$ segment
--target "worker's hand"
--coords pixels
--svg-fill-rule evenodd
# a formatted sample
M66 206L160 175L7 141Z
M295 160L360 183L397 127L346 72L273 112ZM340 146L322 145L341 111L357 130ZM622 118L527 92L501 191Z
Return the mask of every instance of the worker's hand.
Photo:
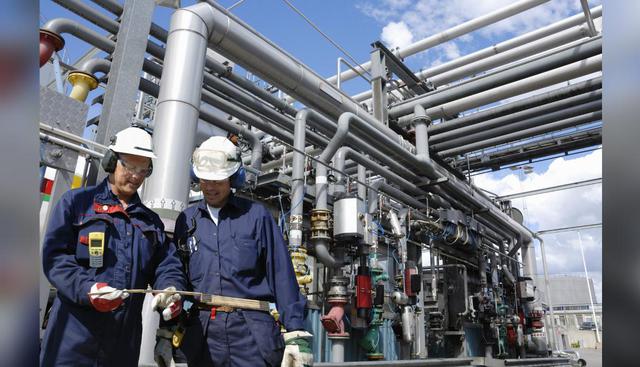
M311 342L313 335L308 332L303 330L302 330L283 333L285 344L285 349L281 367L307 367L313 365L313 358Z
M93 285L90 290L91 295L89 296L91 305L98 311L103 312L109 312L118 308L129 295L129 293L111 287L106 283L100 282Z
M159 367L167 367L171 366L171 362L173 357L172 338L173 333L171 330L164 328L158 328L156 335L156 342L154 350L154 359Z
M167 321L179 315L182 310L182 306L181 295L177 293L163 292L155 295L152 301L152 309L160 311L164 320ZM171 286L166 288L165 291L176 291L175 287Z

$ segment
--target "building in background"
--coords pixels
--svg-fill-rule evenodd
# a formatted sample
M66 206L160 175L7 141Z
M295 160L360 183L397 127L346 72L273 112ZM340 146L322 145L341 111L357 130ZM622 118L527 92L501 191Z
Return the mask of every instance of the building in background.
M587 348L600 348L602 333L602 303L597 302L592 278L587 279L591 291L592 299L600 335L597 337L586 280L584 276L568 275L552 275L549 280L550 284L551 300L554 306L555 322L558 328L558 334L561 342L558 348L565 349L578 347ZM544 277L538 275L537 280L539 296L548 310L548 299L541 286L544 284ZM548 312L546 318L550 317Z

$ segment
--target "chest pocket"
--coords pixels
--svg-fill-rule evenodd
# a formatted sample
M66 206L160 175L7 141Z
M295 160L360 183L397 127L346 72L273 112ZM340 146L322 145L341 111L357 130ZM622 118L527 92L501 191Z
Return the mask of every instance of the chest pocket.
M163 238L157 227L153 225L140 223L136 223L134 233L138 245L136 250L138 256L139 266L143 273L148 274L153 274L155 267L153 256L160 245Z
M86 267L90 266L89 262L90 258L89 253L89 234L93 232L104 233L104 241L103 264L102 269L110 265L115 264L116 258L112 248L110 248L110 242L113 232L113 218L107 215L96 214L96 215L84 217L78 222L73 224L78 234L78 238L75 250L75 258L79 265Z
M239 275L255 274L257 270L258 262L260 255L260 248L258 240L245 235L235 235L233 238L234 243L233 250L233 258L234 272Z

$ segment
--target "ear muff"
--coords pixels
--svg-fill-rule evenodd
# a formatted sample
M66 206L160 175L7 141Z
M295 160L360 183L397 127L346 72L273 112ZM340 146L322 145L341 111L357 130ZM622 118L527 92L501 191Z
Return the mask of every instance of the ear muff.
M113 173L115 170L117 163L118 158L117 153L110 149L107 149L104 156L101 161L101 165L105 172L109 173Z
M244 185L246 181L246 171L244 167L240 165L240 167L230 178L230 185L232 188L241 189Z

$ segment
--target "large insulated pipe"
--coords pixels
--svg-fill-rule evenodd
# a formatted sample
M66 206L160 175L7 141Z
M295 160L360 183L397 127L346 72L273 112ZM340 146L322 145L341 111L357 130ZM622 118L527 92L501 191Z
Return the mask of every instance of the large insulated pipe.
M415 54L483 27L497 22L532 8L548 1L549 0L521 0L505 7L466 22L409 45L397 50L396 55L402 59ZM341 74L341 81L349 80L357 75L354 71L349 69ZM360 70L363 68L368 70L371 65L370 61L355 67ZM336 83L337 75L326 79L331 83Z
M539 126L528 128L524 128L523 130L467 144L439 152L440 157L450 157L492 146L512 141L531 137L550 132L564 129L596 121L601 120L602 116L602 111L595 111L564 119Z
M205 62L205 66L221 76L273 105L276 108L290 115L295 115L296 111L292 106L277 98L267 91L257 86L247 79L232 73L230 68L220 63L211 57L206 56ZM80 1L74 0L53 0L64 7L88 20L113 34L117 34L119 27L119 23ZM160 60L164 59L165 50L160 46L150 41L147 46L147 52ZM156 24L152 23L149 34L166 43L168 32ZM121 15L123 10L121 5L111 1L103 1L95 2L117 15Z
M602 55L598 55L584 60L560 67L556 69L549 71L507 84L434 107L426 108L426 112L432 119L445 118L453 118L458 113L482 106L507 98L532 91L558 83L563 82L585 75L597 72L602 69ZM411 121L411 116L404 116L399 119L399 124L402 125ZM455 88L463 88L463 85Z
M578 14L536 30L507 40L436 66L417 73L416 77L422 80L428 78L447 72L458 69L464 66L492 57L521 46L531 44L531 48L537 48L538 44L537 39L543 44L542 38L555 35L566 43L572 40L572 37L578 37L583 30L583 26L578 26L584 22L584 14ZM372 92L366 91L351 97L355 100L361 102L371 98ZM591 8L591 12L594 18L602 16L602 5ZM523 54L521 57L525 57L526 47L521 47ZM570 32L564 33L569 27L574 27ZM551 42L551 38L543 42Z
M189 171L188 164L194 144L196 129L200 107L201 87L203 81L204 61L208 38L211 32L207 24L211 24L211 19L207 17L207 12L194 13L191 8L177 9L172 17L155 116L154 129L154 144L159 155L154 165L154 175L148 179L143 197L144 203L164 218L175 219L180 212L186 208L188 203Z
M440 143L431 145L431 149L438 151L459 147L469 144L488 141L488 139L505 136L510 133L521 132L527 129L545 125L554 122L584 114L600 110L602 108L601 93L596 93L598 100L592 100L585 103L571 104L566 104L564 109L559 110L528 118L512 120L507 123L497 123L493 120L486 121L470 127L474 127L470 131L461 131L461 135L456 138L447 140ZM464 127L459 130L465 130Z
M415 128L415 132L416 150L417 154L422 156L426 159L430 159L429 154L429 145L428 126L431 122L431 120L426 114L424 108L420 105L416 105L414 109L414 116L413 121Z
M551 70L561 67L574 62L601 54L602 50L602 37L594 37L579 45L528 61L501 71L492 73L475 78L455 86L439 90L401 102L390 108L389 113L390 118L397 118L412 113L415 105L419 104L423 106L435 106L471 95Z
M600 100L602 96L602 90L596 90L556 101L513 113L482 121L473 121L474 123L430 137L429 142L432 145L466 136L468 134L473 134L497 127L501 126L505 126L524 119L527 119L561 110L569 107L593 101Z

